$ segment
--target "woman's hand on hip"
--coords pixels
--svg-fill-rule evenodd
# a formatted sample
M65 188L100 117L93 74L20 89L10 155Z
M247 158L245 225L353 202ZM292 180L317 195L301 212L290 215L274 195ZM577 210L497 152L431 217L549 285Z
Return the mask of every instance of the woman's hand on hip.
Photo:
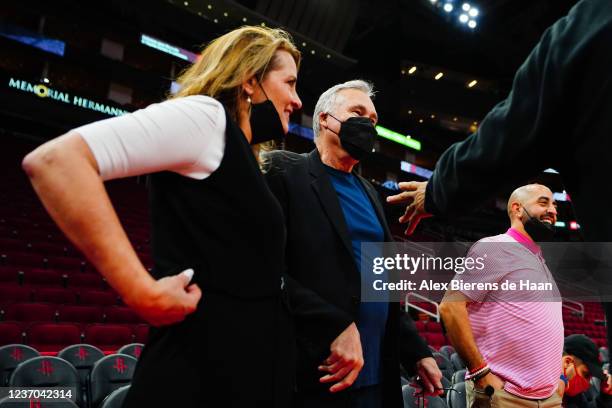
M142 294L135 293L130 299L125 299L126 303L131 307L150 324L154 326L162 326L180 322L196 310L197 305L201 298L202 293L197 284L189 284L194 273L192 269L188 269L176 275L165 277L153 282Z

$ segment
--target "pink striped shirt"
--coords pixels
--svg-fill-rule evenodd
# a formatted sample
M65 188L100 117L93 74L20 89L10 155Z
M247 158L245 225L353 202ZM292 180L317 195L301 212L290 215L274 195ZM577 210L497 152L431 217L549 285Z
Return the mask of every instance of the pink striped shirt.
M472 269L454 277L469 283L485 282L501 284L506 281L518 284L523 281L552 283L553 291L529 290L516 291L498 290L460 290L463 294L472 300L467 306L471 327L479 350L493 372L505 382L505 391L523 398L542 399L550 397L556 390L559 380L564 334L560 296L553 278L542 257L540 247L517 231L511 228L504 234L486 238L474 244L467 255L472 257L485 256L484 270Z

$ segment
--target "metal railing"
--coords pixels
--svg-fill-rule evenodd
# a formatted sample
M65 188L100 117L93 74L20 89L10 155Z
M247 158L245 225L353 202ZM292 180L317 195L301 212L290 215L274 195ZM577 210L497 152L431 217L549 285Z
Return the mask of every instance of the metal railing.
M570 310L576 313L580 318L580 319L584 320L585 314L584 305L581 303L576 301L570 300L563 300L562 307ZM570 306L570 304L574 305L576 306Z
M405 311L408 312L409 308L413 308L434 318L438 322L440 322L439 304L436 302L428 298L413 292L408 292L405 297ZM434 305L435 309L435 313L425 309L421 307L416 304L410 302L410 297L413 297L421 300L421 301L429 303Z

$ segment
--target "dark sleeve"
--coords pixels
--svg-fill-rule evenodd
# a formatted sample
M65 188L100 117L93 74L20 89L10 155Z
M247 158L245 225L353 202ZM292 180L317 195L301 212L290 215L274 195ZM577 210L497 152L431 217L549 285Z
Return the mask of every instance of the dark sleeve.
M409 314L402 312L400 319L400 361L403 367L407 370L412 370L417 362L422 359L428 357L432 357L432 353L424 338L419 335L413 320Z
M589 111L575 100L576 95L585 93L584 88L587 62L602 52L602 32L609 30L612 12L610 1L580 1L570 12L547 30L515 75L511 91L506 99L493 108L483 120L478 131L463 141L453 145L441 156L427 186L425 207L428 212L444 217L453 217L472 209L496 193L517 186L547 168L556 166L568 153L564 141L568 140L572 127L579 123L580 110ZM573 144L581 142L574 139ZM585 120L589 115L583 114Z
M577 395L572 397L568 396L564 396L563 401L563 405L562 403L563 408L596 408L596 404L594 400L589 400L585 394L591 391L589 391Z
M322 342L331 344L335 338L339 335L353 322L353 318L347 313L326 301L315 292L305 287L291 276L290 271L284 273L285 289L288 293L289 303L292 315L297 325L301 322L305 323L310 327L317 327L317 333L313 333L313 337ZM287 217L288 199L284 177L284 171L281 164L272 161L265 177L269 187L281 205L286 220Z
M596 407L599 408L612 408L612 395L604 394L605 393L600 393L596 400Z

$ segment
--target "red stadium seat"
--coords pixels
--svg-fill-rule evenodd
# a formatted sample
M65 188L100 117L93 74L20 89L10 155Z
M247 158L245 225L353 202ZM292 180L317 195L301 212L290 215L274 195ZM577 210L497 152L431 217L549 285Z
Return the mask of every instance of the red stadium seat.
M49 242L34 242L27 245L29 250L35 253L44 255L49 256L66 256L68 253L68 248L61 243Z
M20 268L7 266L0 266L0 282L14 283L18 283L19 279L19 274Z
M39 268L44 266L43 257L39 255L21 252L3 252L0 256L0 265L6 266L21 267L28 267Z
M86 290L82 290L79 294L79 303L85 305L93 305L108 306L117 305L118 301L117 295L113 292L108 291Z
M34 291L34 300L38 302L46 302L58 304L75 304L77 300L77 295L73 290L61 288L39 288Z
M150 326L146 324L141 324L134 327L134 337L135 335L134 341L138 342L139 343L146 343L148 339Z
M72 344L77 344L81 342L81 332L78 326L74 324L64 323L34 323L26 331L28 342L31 346L42 352L54 351L56 352Z
M24 322L43 321L53 321L55 316L55 309L51 306L47 304L37 303L16 303L7 307L5 318L8 320L12 320Z
M98 306L63 305L58 307L58 321L63 322L86 323L98 323L104 321L104 315L102 307Z
M46 267L60 270L68 272L71 271L81 271L85 269L86 263L83 261L77 258L68 257L64 256L48 256L44 261Z
M101 276L96 273L73 273L68 276L67 283L68 287L80 288L103 289L106 284Z
M142 323L143 320L140 318L138 314L131 309L127 307L114 306L105 308L105 321L109 323L133 324L138 323Z
M62 283L62 274L54 270L50 270L39 268L33 268L28 270L24 271L24 281L26 284L46 286L60 286Z
M113 351L118 349L125 344L132 343L133 341L132 329L128 326L124 325L98 324L93 324L85 327L85 341L90 344L92 344L104 350Z
M427 332L434 333L442 333L442 328L440 323L431 321L433 322L428 322L427 326L426 327Z
M1 251L17 251L15 252L23 251L26 249L26 245L20 240L12 238L8 238L0 237L0 245Z
M0 323L0 346L8 344L18 343L22 343L24 340L24 333L20 325L15 322L5 321Z
M19 286L15 284L0 284L0 298L4 302L11 303L26 302L30 302L32 299L32 288L27 286Z
M425 338L426 338L428 343L438 349L442 346L448 344L448 342L445 337L442 333L424 333Z

